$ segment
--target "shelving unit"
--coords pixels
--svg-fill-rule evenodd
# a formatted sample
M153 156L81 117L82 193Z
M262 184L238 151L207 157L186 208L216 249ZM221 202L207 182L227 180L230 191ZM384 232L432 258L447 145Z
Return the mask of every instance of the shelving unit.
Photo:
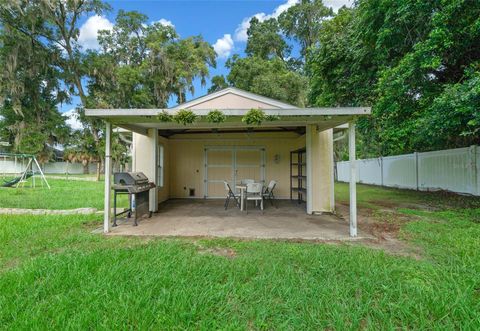
M306 170L306 148L302 148L290 152L290 198L293 202L295 200L299 203L306 202L306 196L307 190L306 185L307 181Z

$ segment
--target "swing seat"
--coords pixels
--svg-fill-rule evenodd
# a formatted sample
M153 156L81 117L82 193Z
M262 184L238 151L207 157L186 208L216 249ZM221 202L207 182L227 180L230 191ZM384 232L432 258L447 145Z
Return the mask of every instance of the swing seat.
M4 181L4 183L0 186L3 187L12 187L18 183L22 178L27 179L33 176L33 172L31 171L26 171L28 172L24 173L20 176L14 178L8 181Z

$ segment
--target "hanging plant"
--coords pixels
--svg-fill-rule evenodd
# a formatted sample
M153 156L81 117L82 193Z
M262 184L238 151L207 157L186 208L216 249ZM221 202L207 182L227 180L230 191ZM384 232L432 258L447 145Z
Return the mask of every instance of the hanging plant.
M180 109L173 117L173 119L178 123L185 125L192 124L197 119L197 115L191 110L187 109Z
M263 110L259 109L250 109L242 118L242 122L243 122L248 125L260 125L266 118L266 116Z
M221 112L222 111L216 110L212 110L207 114L206 118L209 123L222 123L226 121L226 115Z
M265 120L268 121L276 121L280 119L280 116L278 115L266 115Z
M160 121L163 122L172 122L173 120L173 116L166 111L164 110L157 116Z

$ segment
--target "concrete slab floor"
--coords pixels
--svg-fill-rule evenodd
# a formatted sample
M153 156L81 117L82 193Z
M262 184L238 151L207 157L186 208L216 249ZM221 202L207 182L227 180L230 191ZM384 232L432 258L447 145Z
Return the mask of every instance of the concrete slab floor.
M139 225L135 227L132 220L121 219L117 221L119 225L113 228L109 235L128 235L198 237L223 237L261 239L290 239L313 240L348 240L363 239L371 237L359 232L359 237L353 238L349 237L349 226L348 221L333 215L308 215L305 211L305 205L285 200L277 200L277 208L266 202L264 213L253 206L253 202L249 202L248 213L240 211L232 202L226 211L223 206L224 200L182 199L172 199L161 204L158 212L153 215L151 219L145 218L139 220Z

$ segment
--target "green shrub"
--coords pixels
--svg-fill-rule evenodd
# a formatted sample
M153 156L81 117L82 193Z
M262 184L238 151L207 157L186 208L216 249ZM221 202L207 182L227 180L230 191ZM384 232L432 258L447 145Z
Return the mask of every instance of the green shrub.
M181 109L173 117L176 122L185 125L191 124L196 121L197 117L197 116L192 110L186 109Z
M166 111L164 110L157 116L160 121L163 122L172 122L173 120L173 116Z
M266 115L265 120L268 121L276 121L280 119L280 116L276 115Z
M226 121L226 115L221 112L222 111L217 110L213 110L209 112L206 117L207 121L211 123L222 123Z
M260 125L265 119L266 121L266 116L263 110L259 109L251 109L243 116L242 121L248 125Z

